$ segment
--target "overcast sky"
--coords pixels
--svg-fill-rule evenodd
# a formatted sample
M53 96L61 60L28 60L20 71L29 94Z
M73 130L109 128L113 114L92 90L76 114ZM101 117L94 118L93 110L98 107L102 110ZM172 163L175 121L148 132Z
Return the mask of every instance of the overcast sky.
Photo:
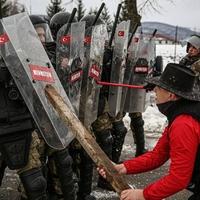
M180 26L189 27L198 31L200 31L200 0L151 0L153 1L157 1L160 7L158 7L158 8L160 12L159 13L151 9L146 9L144 14L143 12L142 15L142 21L156 21ZM84 7L85 7L87 11L89 11L91 7L95 8L100 6L102 2L106 2L105 3L109 10L111 16L113 16L116 11L118 3L122 1L118 0L83 0ZM32 14L46 14L46 8L50 1L51 0L18 0L21 2L25 4L28 10L32 9L31 10ZM76 5L75 3L72 3L65 6L67 11L71 11ZM70 1L71 0L62 0L64 6L65 2L66 3ZM144 0L138 0L138 3L146 1ZM73 1L76 2L76 0Z

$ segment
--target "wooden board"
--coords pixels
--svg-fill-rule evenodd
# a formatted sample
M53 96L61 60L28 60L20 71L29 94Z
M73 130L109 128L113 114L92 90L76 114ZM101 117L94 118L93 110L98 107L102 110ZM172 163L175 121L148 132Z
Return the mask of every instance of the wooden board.
M119 175L115 168L113 164L110 160L97 143L95 139L91 134L83 125L81 122L65 103L62 98L52 85L47 85L45 89L45 93L47 97L47 98L54 108L58 113L60 117L72 131L76 138L80 143L85 150L97 166L102 166L106 171L107 175L107 179L111 184L118 194L120 194L122 190L129 189L130 187L127 183L123 175Z

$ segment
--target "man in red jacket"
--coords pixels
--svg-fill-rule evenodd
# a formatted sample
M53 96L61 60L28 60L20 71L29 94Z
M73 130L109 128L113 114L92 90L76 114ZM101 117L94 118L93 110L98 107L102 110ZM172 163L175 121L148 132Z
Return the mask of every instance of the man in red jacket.
M114 165L120 174L134 174L149 171L159 167L165 163L166 161L170 159L170 166L167 174L143 189L128 189L121 192L120 196L120 200L161 200L178 192L188 187L193 181L195 177L193 173L196 166L196 158L200 141L200 92L195 93L194 90L195 73L190 69L174 63L169 63L166 67L161 77L150 78L147 82L154 85L155 85L156 101L159 111L165 115L168 120L168 125L165 129L161 137L153 150L133 159L125 161L121 164ZM192 200L200 199L199 190L197 190L191 198ZM103 169L99 169L99 173L106 178L106 173ZM200 165L196 168L199 169Z

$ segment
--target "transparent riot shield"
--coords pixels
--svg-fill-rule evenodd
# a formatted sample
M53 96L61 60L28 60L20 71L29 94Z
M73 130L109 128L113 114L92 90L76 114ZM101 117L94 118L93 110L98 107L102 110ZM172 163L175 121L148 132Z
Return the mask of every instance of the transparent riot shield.
M83 69L84 49L84 42L85 26L85 22L80 22L76 23L72 23L68 32L67 34L68 24L64 25L59 31L57 37L57 48L56 52L57 70L58 75L62 84L71 103L72 104L77 115L77 117L79 113L80 99L81 89Z
M1 31L1 36L7 35L7 40L3 43L1 43L1 54L20 92L36 123L48 145L56 149L64 149L74 137L60 118L52 106L46 98L44 89L47 84L50 84L54 86L69 106L73 109L65 92L50 61L28 16L25 12L2 19L1 22L3 27Z
M123 83L124 74L125 70L125 66L127 53L128 37L129 31L130 21L124 21L117 25L114 39L113 56L112 62L111 73L110 82L115 83ZM122 89L121 87L116 87L110 86L109 89L108 99L109 107L110 112L111 116L116 116L117 114L120 110L121 103Z
M129 84L130 82L130 81L134 66L135 66L137 60L138 52L139 47L140 35L135 35L132 39L132 40L128 48L128 54L126 62L124 77L123 82L125 84ZM128 89L127 87L123 87L122 90L121 105L120 112L122 112L124 111L124 107L126 99L126 94L127 96Z
M153 44L151 40L147 39L140 38L137 56L135 64L132 70L130 82L129 84L134 85L144 85L146 76L147 76L151 69L153 56ZM125 102L123 111L126 112L130 113L139 112L144 112L145 108L145 104L146 92L144 89L128 89Z
M91 30L87 30L85 40L85 59L84 74L81 93L81 97L80 118L82 122L83 122L86 127L89 127L93 121L97 118L98 106L98 104L100 89L99 85L97 85L96 80L100 80L101 77L104 48L105 40L108 38L106 26L102 24L102 25L95 26L92 28L92 32L89 31ZM90 38L90 33L91 33L91 37Z

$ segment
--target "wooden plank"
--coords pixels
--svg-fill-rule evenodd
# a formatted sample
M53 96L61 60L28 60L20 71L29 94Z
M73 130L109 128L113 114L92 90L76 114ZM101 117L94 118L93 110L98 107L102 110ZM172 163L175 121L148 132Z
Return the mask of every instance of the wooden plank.
M89 131L85 128L81 122L65 103L62 98L52 85L47 85L45 89L45 93L48 99L58 113L61 118L72 131L76 138L80 143L85 150L97 166L102 166L106 171L107 175L107 179L111 184L117 193L119 194L124 190L130 188L130 187L127 183L124 176L123 175L119 175L115 168L113 164L110 160L97 143L96 141Z

